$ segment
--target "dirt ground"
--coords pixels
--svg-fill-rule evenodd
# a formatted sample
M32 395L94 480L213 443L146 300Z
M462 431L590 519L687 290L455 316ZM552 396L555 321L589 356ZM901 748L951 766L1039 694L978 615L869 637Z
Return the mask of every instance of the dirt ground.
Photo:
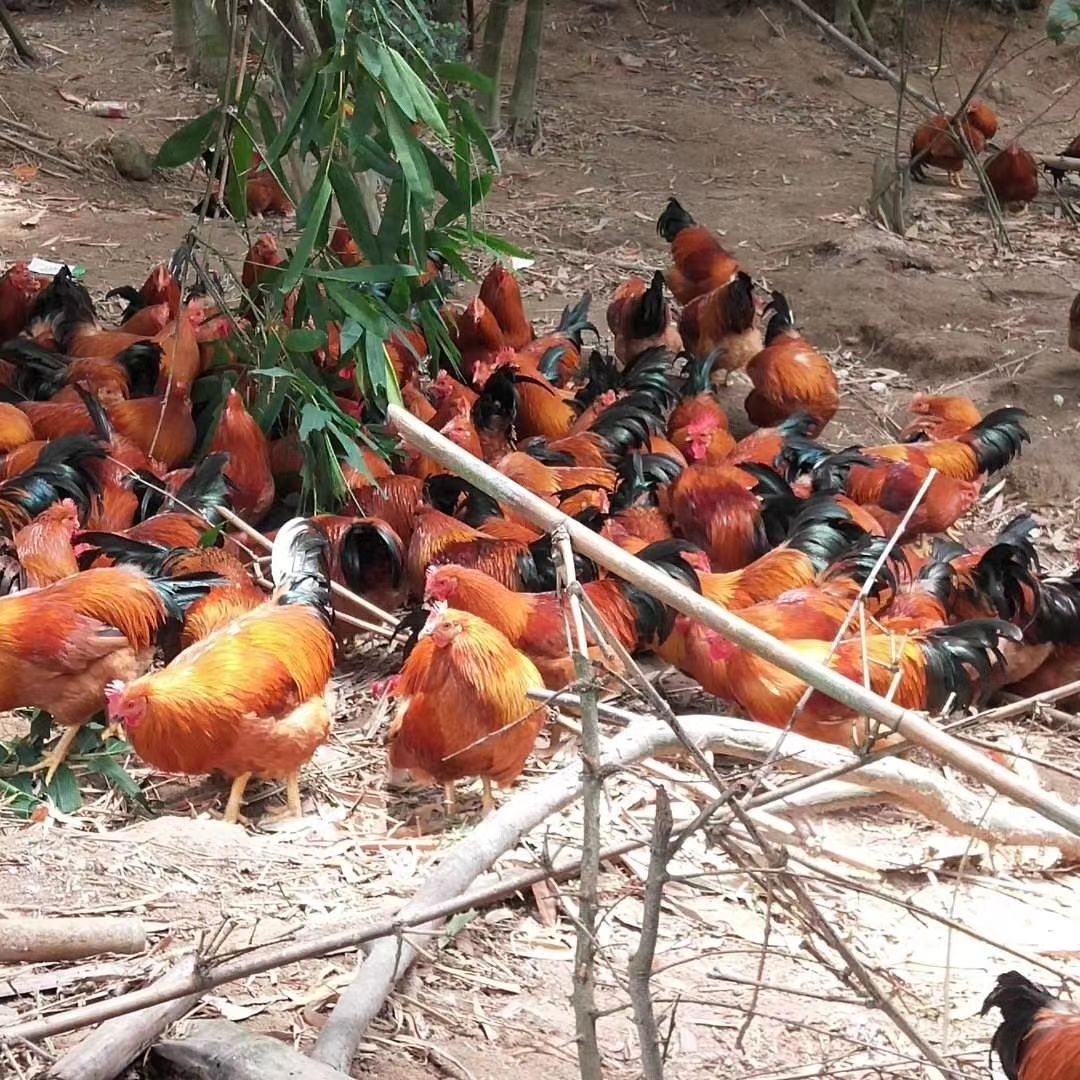
M536 255L523 279L541 318L591 288L597 321L618 280L665 264L653 222L670 192L724 237L752 275L789 295L805 335L833 359L841 375L844 406L828 436L835 444L890 432L914 390L960 389L984 406L1021 405L1033 414L1033 442L978 521L986 530L1024 506L1048 513L1047 554L1066 562L1077 534L1070 520L1080 497L1080 376L1064 342L1080 241L1070 210L1047 188L1031 208L1007 221L1011 251L994 246L992 225L974 187L957 193L940 180L914 189L915 226L902 242L869 222L863 212L875 156L892 151L896 93L820 40L801 18L779 4L733 11L718 4L623 3L616 14L568 0L550 0L542 96L543 138L531 153L510 150L482 222ZM140 914L151 927L153 950L59 986L48 968L31 987L52 1012L154 975L201 934L231 920L230 946L387 914L410 896L440 851L468 828L467 820L418 839L410 823L418 800L387 791L379 728L368 698L350 682L335 742L318 754L308 777L310 820L302 830L242 832L207 817L217 785L155 782L149 792L166 815L138 821L116 795L102 794L74 819L34 825L2 821L0 908L7 912ZM48 62L29 72L4 55L0 71L0 191L0 258L56 258L84 266L94 295L141 278L178 244L189 225L196 178L182 171L141 183L119 179L100 148L113 132L131 132L152 148L209 100L171 66L166 5L76 5L17 16ZM879 807L816 818L804 826L824 861L855 853L867 885L961 921L1027 956L954 933L891 902L818 882L815 897L923 1033L969 1076L984 1070L991 1026L975 1016L996 972L1043 962L1042 981L1078 975L1075 883L1053 851L968 845L909 813ZM685 857L713 886L672 885L661 934L658 987L670 1028L669 1074L679 1079L928 1074L901 1035L812 958L799 925L768 907L716 852L698 846ZM482 913L412 974L365 1041L355 1075L400 1080L428 1077L576 1077L568 1000L574 933L545 897L532 897ZM934 71L937 90L949 105L965 91L1007 26L1011 29L990 80L1004 142L1022 129L1031 150L1057 152L1077 131L1076 58L1041 41L1038 13L1027 26L966 8L952 13L951 49ZM228 1017L306 1047L356 964L352 954L297 966L210 994L198 1015ZM627 858L605 873L603 1003L616 1003L640 922L643 863ZM604 823L611 837L647 833L654 793L645 773L613 780ZM638 1075L633 1026L624 1010L601 1023L608 1075ZM580 819L567 812L498 864L503 877L529 868L544 845L580 837ZM922 61L912 74L927 87L945 6L928 3L908 27ZM82 164L78 176L27 151L7 117L36 129ZM128 120L102 120L63 100L59 92L138 105ZM1063 760L1076 755L1067 735L1022 729L1029 751ZM234 225L209 225L206 237L229 253L243 248ZM754 1023L740 1033L751 990L744 981L763 983ZM534 783L570 759L533 762L522 783ZM0 979L0 1021L17 1004ZM43 1061L23 1056L17 1066L34 1076ZM697 803L683 796L676 810L687 816ZM732 388L733 418L746 389Z

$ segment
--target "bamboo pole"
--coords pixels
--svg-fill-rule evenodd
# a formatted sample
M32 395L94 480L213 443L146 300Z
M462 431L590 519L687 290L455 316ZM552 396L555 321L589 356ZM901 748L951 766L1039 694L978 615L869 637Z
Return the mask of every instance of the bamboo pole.
M919 745L967 775L1039 813L1074 834L1080 835L1080 812L1057 797L1028 785L1013 773L940 730L924 716L895 705L832 670L809 661L788 646L637 559L505 477L495 469L460 448L397 405L388 406L389 418L407 443L503 503L535 525L549 531L563 525L579 551L611 571L754 654L787 671L837 701Z

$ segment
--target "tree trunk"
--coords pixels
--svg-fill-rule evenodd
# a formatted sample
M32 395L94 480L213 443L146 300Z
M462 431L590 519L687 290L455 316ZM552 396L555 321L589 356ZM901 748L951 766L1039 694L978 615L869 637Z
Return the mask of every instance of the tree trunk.
M19 58L28 64L38 63L40 58L37 54L28 44L12 18L10 13L3 1L0 0L0 23L11 41Z
M527 0L515 80L509 107L512 138L517 142L528 143L533 141L539 133L539 120L536 107L537 91L543 36L546 0Z
M188 66L192 61L196 52L196 32L194 0L172 0L172 49L174 64Z
M491 0L486 19L485 34L478 67L480 73L492 81L491 92L477 95L477 110L484 125L490 132L499 128L501 119L500 76L503 48L509 13L514 0Z

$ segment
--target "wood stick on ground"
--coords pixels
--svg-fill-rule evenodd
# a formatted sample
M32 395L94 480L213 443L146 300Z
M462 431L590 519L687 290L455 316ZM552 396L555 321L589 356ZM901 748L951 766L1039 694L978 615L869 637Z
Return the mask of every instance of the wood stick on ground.
M4 0L0 0L0 23L11 41L20 59L27 63L34 64L39 63L41 58L28 44L12 18L11 13Z
M100 1026L56 1063L48 1075L57 1080L113 1080L146 1051L169 1025L179 1020L198 1003L201 994L197 992L161 1004L110 1020ZM182 958L150 988L169 989L187 987L195 973L196 961L194 954Z
M641 929L638 947L629 962L627 985L638 1037L644 1080L664 1080L664 1066L655 1011L651 994L651 984L664 888L668 879L668 863L673 822L669 797L665 788L656 786L655 794L653 834L650 843L650 855L641 920Z
M351 601L377 618L392 629L398 622L394 617L369 601L336 582L331 581L330 586L331 592ZM227 522L265 550L270 552L273 546L271 541L264 535L225 507L217 507L216 512ZM387 637L392 637L384 630L376 630L368 624L362 624L364 628ZM345 621L352 623L360 623L349 616Z
M33 146L27 143L25 139L19 139L0 131L0 141L14 147L22 152L36 156L57 165L71 173L81 174L86 171L82 167L74 164L52 153Z
M349 1080L345 1073L315 1063L291 1046L272 1036L246 1030L227 1020L204 1020L195 1023L186 1038L159 1043L152 1051L151 1060L171 1066L167 1075L179 1075L219 1080Z
M598 692L588 655L589 649L570 536L560 527L553 532L552 541L563 598L570 650L581 702L581 760L583 783L583 802L582 850L578 905L575 922L576 938L572 1000L575 1017L579 1069L582 1080L602 1080L603 1066L597 1038L597 1012L595 979L596 931L599 913L600 823L603 782L600 772L601 744L597 706Z
M142 952L146 946L146 929L141 919L133 917L102 917L34 918L15 917L0 920L0 962L48 962L79 959L106 953L134 954Z
M74 1030L297 962L376 942L363 969L385 981L369 988L367 1004L372 1016L378 1013L399 974L405 974L426 938L402 933L414 926L430 928L452 914L497 903L548 879L564 880L576 876L579 862L568 862L551 871L542 869L468 892L468 885L527 832L581 794L581 767L577 761L507 801L443 857L408 905L394 919L358 926L353 922L338 930L295 941L259 947L197 973L171 990L155 985L54 1015L0 1027L0 1045L20 1045L22 1040L39 1040ZM851 781L904 794L957 831L984 836L991 830L1017 844L1059 847L1069 858L1080 858L1080 841L1065 831L1047 825L1035 814L996 801L989 814L971 792L956 800L957 790L935 771L905 762L876 762L863 766L849 751L793 735L787 763L814 774L854 762ZM680 719L689 738L702 748L720 754L751 758L768 754L776 738L775 730L733 717L684 716ZM621 770L644 758L675 752L682 745L665 723L639 719L608 742L600 767L605 771ZM603 860L643 848L648 841L633 840L602 851ZM760 807L785 798L782 788L754 800Z
M856 712L877 721L886 730L894 730L962 772L1037 812L1080 837L1080 812L1057 797L1026 784L1008 770L951 737L920 714L901 708L826 667L808 661L785 643L765 633L626 552L548 504L454 444L398 406L388 406L390 418L406 442L525 517L531 523L548 530L564 524L577 550L680 612L718 632L737 645L791 673Z

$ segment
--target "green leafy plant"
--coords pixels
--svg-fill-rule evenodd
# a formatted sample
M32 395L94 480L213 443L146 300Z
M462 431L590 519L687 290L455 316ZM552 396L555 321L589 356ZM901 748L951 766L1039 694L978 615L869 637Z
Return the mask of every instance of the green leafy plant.
M148 805L139 785L124 769L121 760L129 751L127 743L117 739L103 740L104 725L94 723L84 726L73 744L66 763L59 767L49 783L45 786L42 772L27 772L42 760L45 744L51 734L52 722L48 714L40 710L26 710L31 722L27 736L5 743L0 741L0 805L19 817L30 818L47 797L60 813L75 813L83 806L78 776L99 776L110 787L146 810Z
M237 219L246 218L245 181L254 165L269 169L295 203L299 234L286 263L260 281L259 297L247 300L256 323L230 344L228 361L262 377L254 414L267 433L297 432L304 457L301 507L319 510L339 507L347 492L341 461L363 473L362 444L383 453L387 446L376 430L386 404L401 400L386 344L415 326L422 331L435 362L457 363L441 313L442 293L429 272L432 253L458 275L470 276L469 257L475 252L523 254L476 227L472 210L489 192L499 160L471 102L471 92L487 83L465 64L436 59L446 51L413 0L377 0L358 6L334 0L325 6L327 48L311 61L307 77L293 97L279 109L259 89L258 77L232 80L217 106L180 128L159 149L158 165L177 167L224 143L227 147L226 203ZM363 258L359 266L343 266L328 247L337 215L345 223ZM364 424L341 408L341 397L362 400ZM339 355L327 357L331 327L340 339Z

